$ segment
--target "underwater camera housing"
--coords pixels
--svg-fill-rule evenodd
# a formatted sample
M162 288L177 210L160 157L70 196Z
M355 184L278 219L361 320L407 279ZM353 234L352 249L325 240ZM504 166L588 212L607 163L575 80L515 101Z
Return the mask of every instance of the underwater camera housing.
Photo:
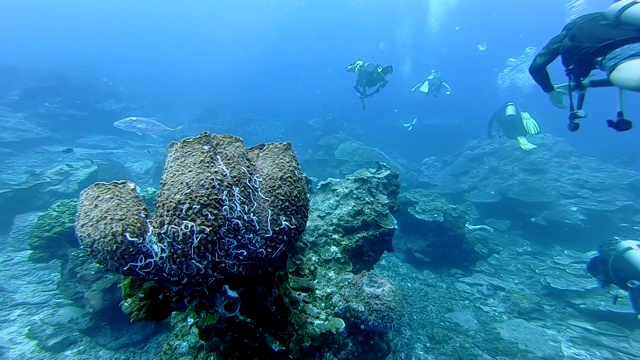
M616 116L616 120L609 119L606 121L608 126L609 127L619 132L623 132L627 131L631 129L633 125L632 121L629 120L624 118L624 114L622 111L618 111Z

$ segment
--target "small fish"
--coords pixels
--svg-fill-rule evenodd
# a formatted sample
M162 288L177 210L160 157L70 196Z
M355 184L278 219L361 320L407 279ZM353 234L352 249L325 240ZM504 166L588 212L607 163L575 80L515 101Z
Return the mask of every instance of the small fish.
M184 126L180 126L176 128L170 128L163 124L152 118L138 117L134 116L121 119L113 123L113 126L122 130L136 133L139 135L148 135L155 136L170 131L175 131L180 129Z
M70 147L69 147L62 149L61 152L64 153L70 153L74 152L74 149Z
M406 131L408 131L412 130L414 124L415 125L417 121L417 117L416 119L415 117L411 123L406 123L402 125L406 128L407 128Z

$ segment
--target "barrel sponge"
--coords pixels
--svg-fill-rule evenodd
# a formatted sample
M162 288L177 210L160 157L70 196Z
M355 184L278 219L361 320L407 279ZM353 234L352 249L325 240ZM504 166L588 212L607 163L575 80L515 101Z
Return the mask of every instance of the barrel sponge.
M295 154L289 143L260 144L246 149L241 138L229 135L213 135L205 132L198 136L184 139L169 146L153 218L146 222L148 211L140 209L141 200L131 188L126 197L120 189L118 200L133 202L125 206L111 199L107 202L115 204L108 210L117 213L125 209L127 214L120 214L117 219L103 210L102 217L112 216L109 222L95 224L88 220L78 223L79 227L109 227L108 231L92 229L87 236L96 236L100 234L113 239L108 250L93 251L98 261L119 263L110 267L116 271L191 292L205 290L218 280L226 285L230 280L272 274L285 268L288 257L306 227L309 204L307 185ZM95 192L83 199L101 206L103 193ZM122 222L137 224L136 233L130 225L122 226ZM83 241L90 248L95 248L95 242ZM123 251L130 255L124 259Z
M129 181L117 181L109 183L100 182L92 185L82 191L78 205L75 228L80 245L88 249L90 255L100 264L113 271L122 272L119 264L126 264L135 262L138 257L135 242L128 239L144 239L148 231L147 221L149 217L149 213L141 196L137 193L135 184Z
M299 226L293 227L285 233L295 240L303 234L308 216L309 202L308 187L298 163L297 159L290 143L271 143L257 145L248 149L248 155L254 160L256 174L259 174L264 184L262 191L266 198L270 198L270 207L275 214L284 214L285 218L289 219ZM283 235L281 230L287 227L281 227L275 230L278 234ZM279 219L277 222L282 223Z

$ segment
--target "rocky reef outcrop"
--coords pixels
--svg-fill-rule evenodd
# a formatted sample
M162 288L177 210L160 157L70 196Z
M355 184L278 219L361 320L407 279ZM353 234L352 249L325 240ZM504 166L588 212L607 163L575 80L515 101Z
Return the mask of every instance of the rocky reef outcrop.
M371 270L384 251L392 251L392 239L398 224L392 214L398 210L397 198L400 187L398 174L382 163L377 163L374 168L358 170L342 179L329 179L318 184L311 201L311 208L315 221L310 221L301 243L302 251L320 256L321 260L328 263L339 264L343 270L358 273L364 270Z
M304 320L303 333L312 334L311 339L326 339L328 334L338 334L322 342L320 348L340 359L352 358L375 359L383 358L390 353L388 334L402 308L402 303L392 280L371 271L385 251L392 251L392 239L398 225L392 214L398 210L399 176L385 164L377 163L374 167L359 170L343 179L330 179L320 183L312 196L310 217L307 229L299 245L299 252L289 267L290 286L300 306L298 313Z
M409 263L419 268L432 267L462 267L474 264L479 258L480 253L474 249L479 241L477 237L470 237L468 231L467 214L459 207L451 204L442 196L436 193L422 189L413 189L400 195L399 200L401 211L396 215L400 229L399 236L395 239L394 246L399 256ZM483 226L490 231L494 231L489 226Z
M536 138L538 146L534 151L522 151L505 139L483 139L474 141L463 151L443 159L428 158L423 161L421 181L427 188L443 195L453 203L467 203L481 219L507 219L521 231L542 242L548 239L566 239L573 245L579 245L575 239L580 239L579 243L588 244L584 249L590 248L604 238L619 235L622 224L636 223L640 216L640 207L635 199L640 187L640 174L613 166L581 155L561 139L550 135L541 135Z

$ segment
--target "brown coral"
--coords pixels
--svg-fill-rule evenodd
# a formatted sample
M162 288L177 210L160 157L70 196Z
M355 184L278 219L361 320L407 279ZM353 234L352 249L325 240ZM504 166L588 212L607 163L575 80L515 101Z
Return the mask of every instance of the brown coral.
M170 145L153 218L148 219L148 211L131 183L94 184L83 192L80 200L77 225L78 238L97 261L115 271L191 291L206 288L218 279L259 276L274 273L284 268L289 254L305 229L309 204L306 182L290 143L261 144L247 149L240 138L229 135L211 135L206 132Z

